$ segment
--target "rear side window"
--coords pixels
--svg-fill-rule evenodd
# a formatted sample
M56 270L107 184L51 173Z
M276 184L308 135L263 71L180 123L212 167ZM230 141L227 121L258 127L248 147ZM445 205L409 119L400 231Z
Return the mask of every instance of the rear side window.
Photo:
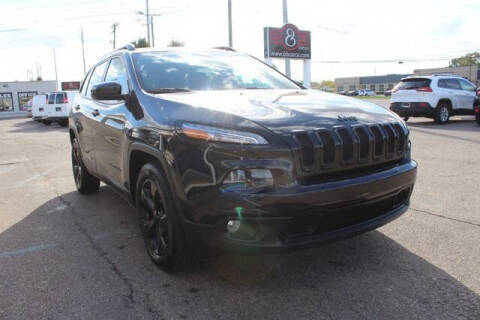
M430 85L431 81L430 79L422 78L413 78L409 79L404 79L398 84L397 89L400 90L406 90L422 88L431 86Z
M99 83L103 82L105 70L108 62L104 62L96 67L95 68L90 78L90 80L87 89L86 95L87 97L91 97L91 88L95 85Z
M461 90L461 88L460 84L457 79L445 79L446 83L446 88L451 89Z

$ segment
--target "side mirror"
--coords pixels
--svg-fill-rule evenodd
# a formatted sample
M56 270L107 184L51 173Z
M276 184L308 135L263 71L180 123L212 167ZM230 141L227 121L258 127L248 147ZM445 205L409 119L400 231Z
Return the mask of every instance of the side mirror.
M93 99L98 100L124 100L125 96L122 93L122 88L120 84L116 82L103 82L105 83L100 83L92 87L91 91L91 95Z

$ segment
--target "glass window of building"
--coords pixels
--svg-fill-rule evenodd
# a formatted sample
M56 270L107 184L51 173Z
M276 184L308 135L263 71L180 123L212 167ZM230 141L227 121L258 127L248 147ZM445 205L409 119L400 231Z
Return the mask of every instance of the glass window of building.
M18 92L18 96L19 108L20 111L27 111L28 105L28 104L33 98L38 93L35 91L30 91L28 92Z
M385 91L385 87L384 84L380 84L379 86L379 90L380 92L384 92Z
M12 93L0 93L0 112L5 112L14 111Z

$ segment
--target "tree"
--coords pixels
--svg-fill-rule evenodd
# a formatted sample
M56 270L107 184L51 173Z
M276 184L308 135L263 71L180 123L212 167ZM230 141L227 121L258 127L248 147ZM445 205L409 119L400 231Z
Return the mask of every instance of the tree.
M184 42L181 42L174 39L171 39L169 43L168 42L167 47L182 47L184 46Z
M476 51L478 52L473 52L465 55L461 57L452 59L449 64L450 67L458 67L475 65L480 66L480 52Z
M139 38L135 41L131 42L135 47L136 48L145 48L150 47L149 43L148 42L145 38Z

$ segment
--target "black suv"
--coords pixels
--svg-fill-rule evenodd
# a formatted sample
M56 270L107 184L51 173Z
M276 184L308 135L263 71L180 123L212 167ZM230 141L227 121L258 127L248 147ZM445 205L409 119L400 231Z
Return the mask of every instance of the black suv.
M416 177L417 164L410 158L409 130L399 117L379 106L329 93L303 89L291 80L262 62L248 55L225 49L187 51L183 49L147 50L127 46L106 56L88 72L73 106L70 121L73 172L78 191L85 194L98 192L100 180L123 192L135 206L148 253L155 263L166 270L176 269L186 257L189 248L261 252L304 248L372 230L398 217L407 210Z

